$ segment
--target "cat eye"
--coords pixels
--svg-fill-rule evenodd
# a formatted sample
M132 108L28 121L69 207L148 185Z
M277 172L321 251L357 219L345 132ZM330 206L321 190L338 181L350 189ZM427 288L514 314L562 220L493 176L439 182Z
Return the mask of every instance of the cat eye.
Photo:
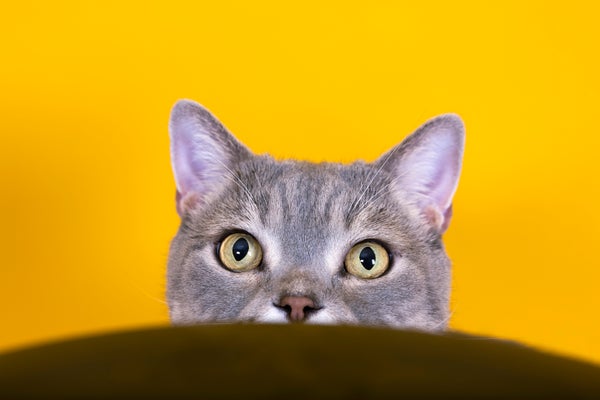
M251 270L259 266L262 260L262 248L256 239L249 234L240 232L231 234L224 239L220 244L218 248L218 254L221 261L225 267L234 272L243 272Z
M389 268L389 256L387 250L381 245L372 241L365 241L353 246L346 256L345 263L346 270L351 274L360 278L367 279L373 279L382 275Z

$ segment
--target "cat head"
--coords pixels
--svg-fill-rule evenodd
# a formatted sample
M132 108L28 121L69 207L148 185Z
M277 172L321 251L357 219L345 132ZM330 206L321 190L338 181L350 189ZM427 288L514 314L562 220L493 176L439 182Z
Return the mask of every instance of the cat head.
M356 162L350 165L275 160L267 155L255 155L242 144L206 109L194 102L183 100L173 107L170 123L172 165L177 188L176 203L181 225L171 245L168 266L167 298L172 322L176 324L211 322L276 322L302 321L308 323L381 325L429 330L444 329L447 323L450 280L450 265L441 240L452 215L452 199L458 183L464 143L464 128L459 116L448 114L432 119L373 163Z

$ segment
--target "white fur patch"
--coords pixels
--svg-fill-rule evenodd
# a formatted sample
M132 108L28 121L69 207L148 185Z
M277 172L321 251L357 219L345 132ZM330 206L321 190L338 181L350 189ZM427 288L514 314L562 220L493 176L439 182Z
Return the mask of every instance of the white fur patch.
M288 321L285 311L277 308L274 306L270 306L264 314L260 315L257 319L257 321L267 323L287 323Z
M310 315L308 319L305 322L308 324L327 325L331 325L337 322L333 316L327 309L323 309L316 312Z

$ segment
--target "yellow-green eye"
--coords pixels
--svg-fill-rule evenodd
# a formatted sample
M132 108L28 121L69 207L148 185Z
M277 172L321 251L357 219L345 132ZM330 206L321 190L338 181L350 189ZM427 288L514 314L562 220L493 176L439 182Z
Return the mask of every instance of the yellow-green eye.
M233 233L225 238L222 242L218 251L221 262L230 270L236 272L243 272L251 270L259 266L262 260L262 250L260 245L256 239L250 235L245 233Z
M345 263L347 272L360 278L367 279L372 279L380 276L389 268L389 258L388 253L385 248L376 242L366 241L353 246L346 256Z

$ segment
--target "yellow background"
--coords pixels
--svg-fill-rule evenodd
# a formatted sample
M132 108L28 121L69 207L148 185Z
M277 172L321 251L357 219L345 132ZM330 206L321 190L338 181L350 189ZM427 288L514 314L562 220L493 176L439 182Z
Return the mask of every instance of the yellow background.
M497 2L467 1L311 2L222 2L24 1L5 3L0 18L0 132L0 230L0 350L85 333L167 323L163 280L169 240L178 226L168 151L167 121L171 105L179 98L193 98L208 107L255 152L314 160L348 161L358 158L372 160L430 117L443 112L458 112L467 125L467 146L462 179L455 200L455 215L445 241L454 264L452 328L470 332L520 340L535 346L600 362L600 265L598 253L600 217L599 163L599 13L595 2L517 1Z

